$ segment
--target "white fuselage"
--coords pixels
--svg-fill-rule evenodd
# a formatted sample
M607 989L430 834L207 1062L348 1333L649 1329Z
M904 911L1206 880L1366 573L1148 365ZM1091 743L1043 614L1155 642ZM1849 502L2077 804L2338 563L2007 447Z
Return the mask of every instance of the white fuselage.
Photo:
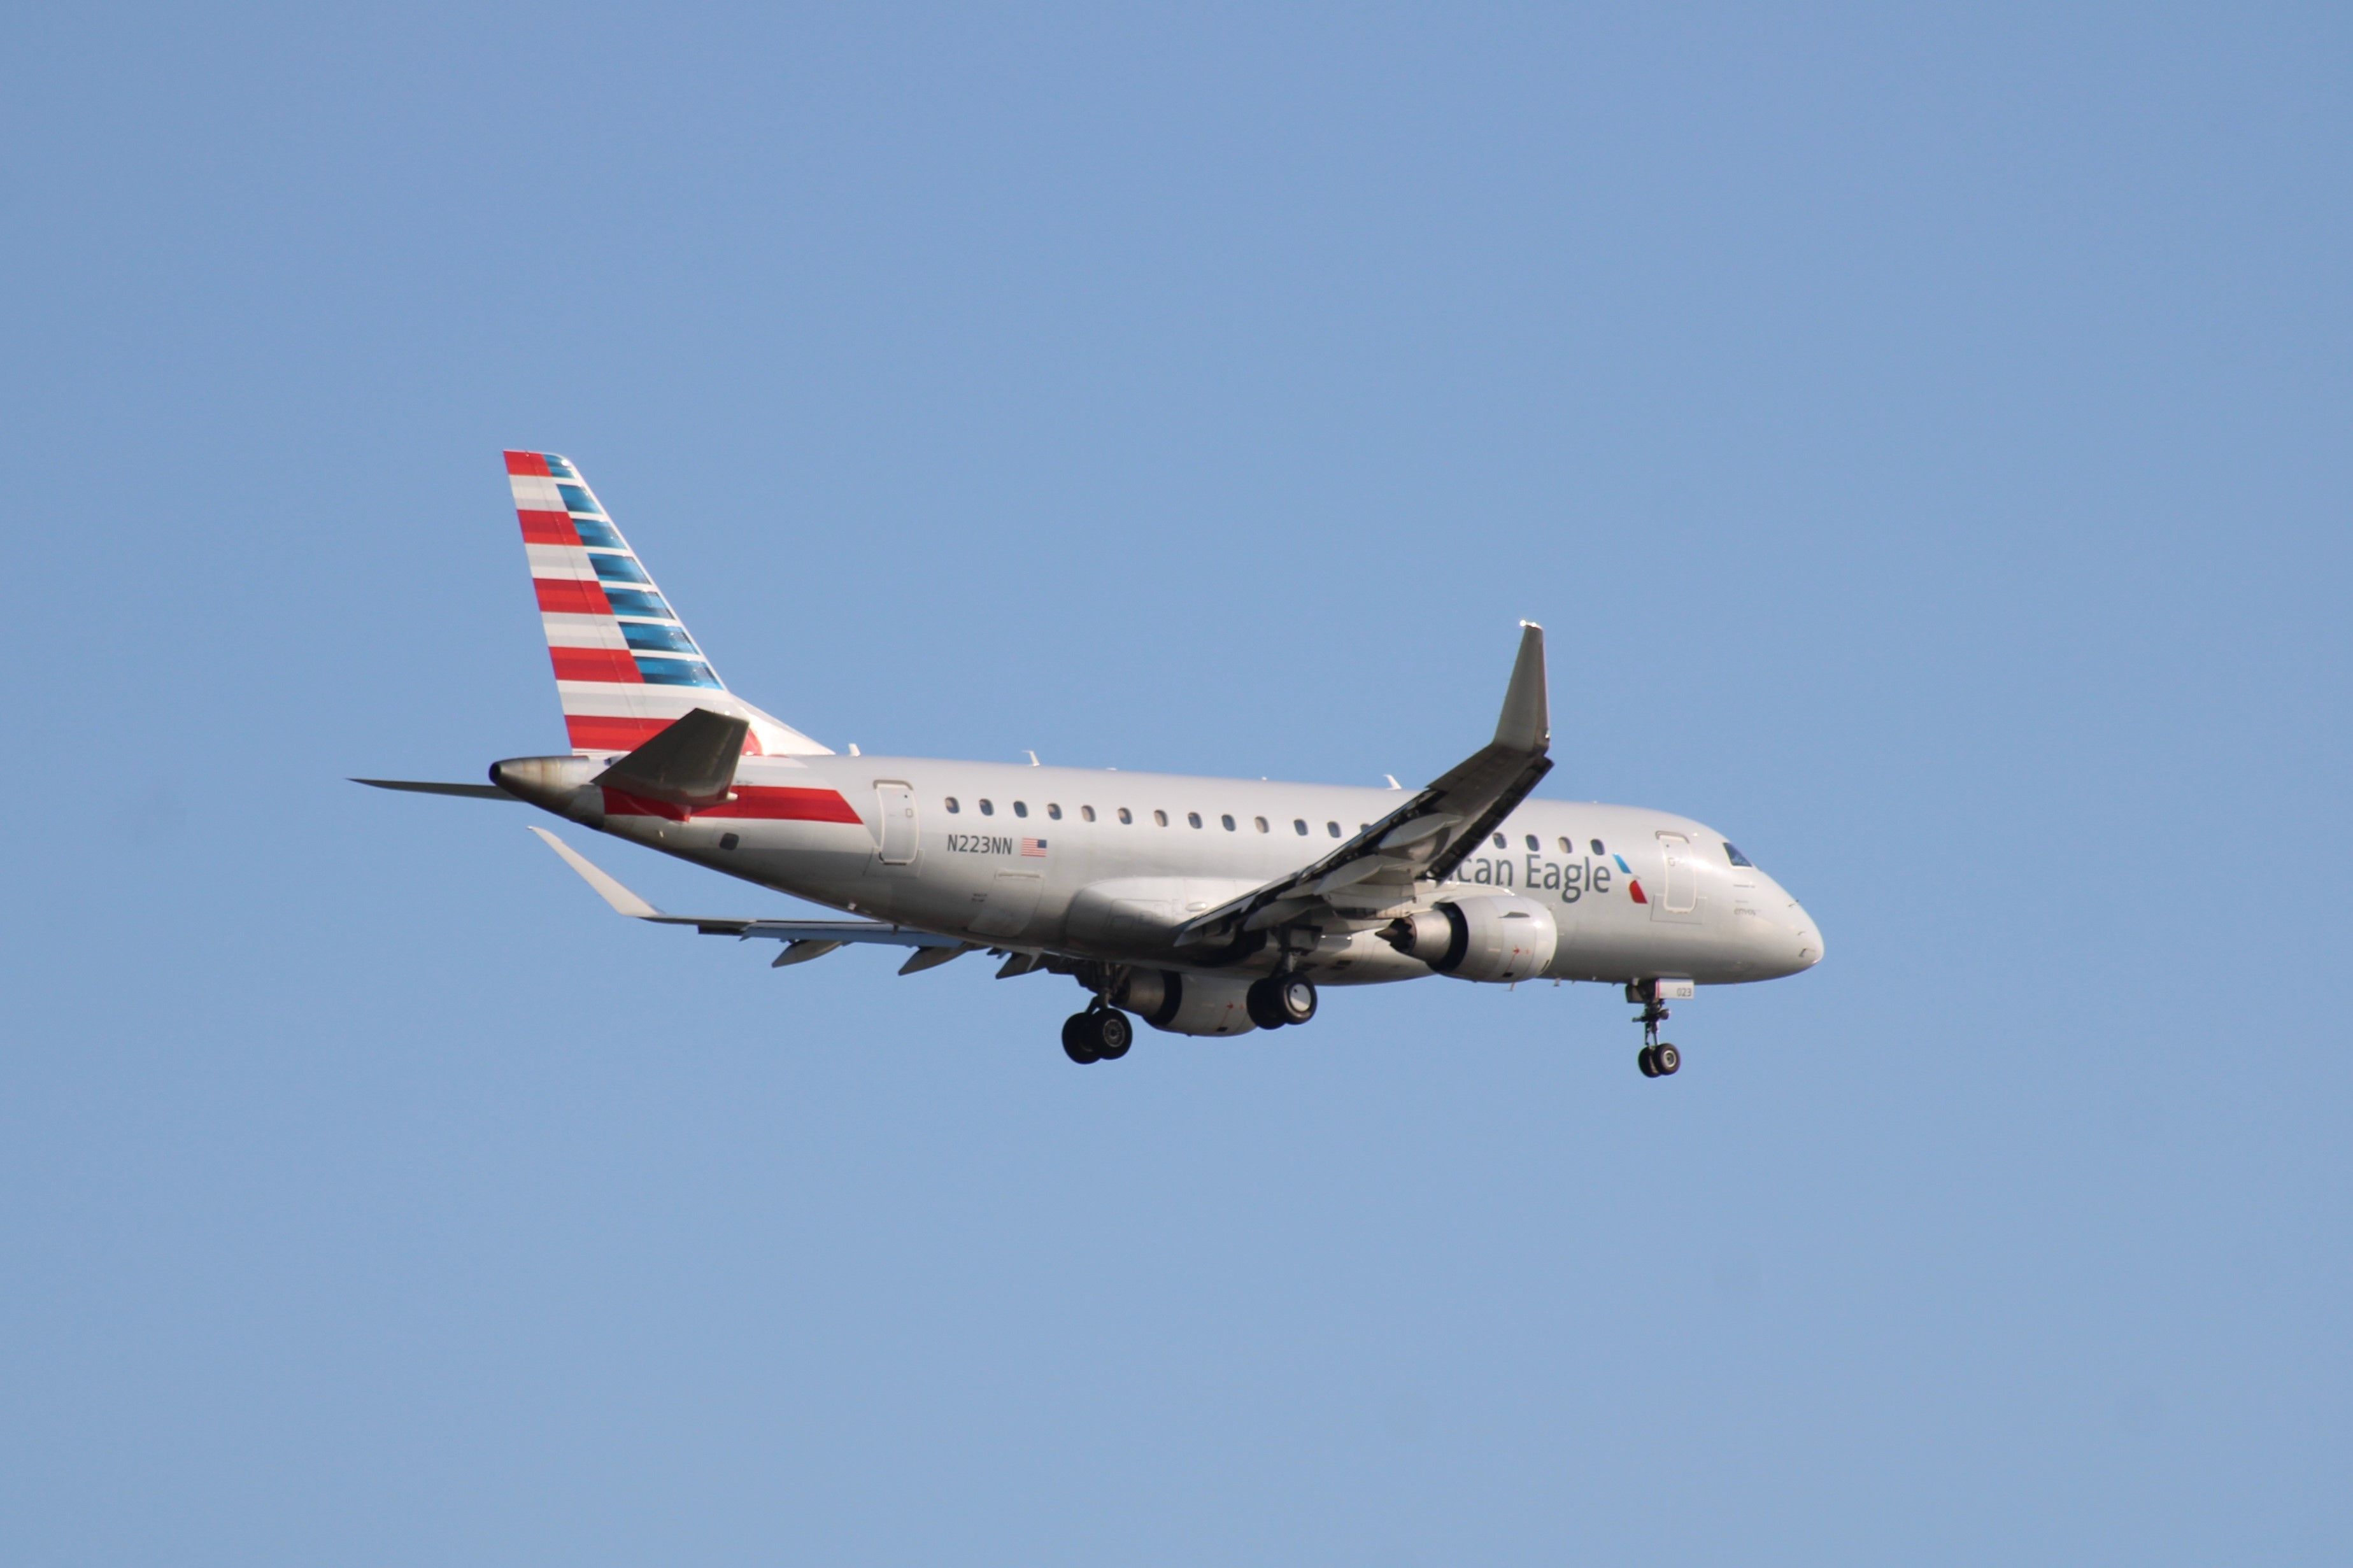
M1277 962L1272 950L1176 947L1171 937L1185 921L1325 856L1406 798L1379 789L912 758L818 755L744 758L731 804L698 812L665 811L585 784L536 802L577 822L752 882L849 911L1009 951L1060 953L1186 971L1264 972ZM1723 837L1690 818L1629 806L1528 799L1469 854L1438 897L1510 894L1544 903L1559 932L1542 977L1623 983L1666 976L1721 984L1787 975L1820 961L1823 942L1814 921L1767 875L1735 860ZM1296 965L1326 984L1420 978L1433 970L1379 939L1378 929L1410 908L1365 903L1329 921Z

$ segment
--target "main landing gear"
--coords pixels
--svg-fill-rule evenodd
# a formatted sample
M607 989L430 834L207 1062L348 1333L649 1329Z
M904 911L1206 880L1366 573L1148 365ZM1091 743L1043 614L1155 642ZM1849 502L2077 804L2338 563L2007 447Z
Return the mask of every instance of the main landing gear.
M1126 1055L1134 1041L1134 1025L1125 1014L1099 1002L1095 1006L1067 1018L1061 1032L1063 1047L1070 1059L1081 1065L1119 1058Z
M1659 1026L1670 1016L1670 1011L1659 999L1657 981L1648 980L1630 983L1626 987L1626 1000L1641 1004L1642 1011L1637 1017L1643 1026L1644 1043L1638 1054L1638 1067L1645 1078L1671 1076L1680 1068L1680 1054L1674 1045L1658 1040Z

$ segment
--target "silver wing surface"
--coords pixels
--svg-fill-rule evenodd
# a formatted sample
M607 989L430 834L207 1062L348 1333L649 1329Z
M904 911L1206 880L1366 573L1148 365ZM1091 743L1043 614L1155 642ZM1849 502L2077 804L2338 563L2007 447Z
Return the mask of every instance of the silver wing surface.
M548 830L533 825L531 828L618 913L652 922L693 926L699 933L777 940L787 944L771 966L780 967L823 956L847 944L868 943L918 948L900 972L910 974L947 962L977 946L958 939L879 921L797 921L667 914L659 910Z
M1299 922L1330 925L1380 919L1391 909L1413 901L1419 883L1442 881L1528 795L1552 767L1543 630L1534 623L1523 622L1523 635L1494 736L1490 742L1359 834L1314 863L1188 921L1174 933L1178 947L1237 940L1246 934Z

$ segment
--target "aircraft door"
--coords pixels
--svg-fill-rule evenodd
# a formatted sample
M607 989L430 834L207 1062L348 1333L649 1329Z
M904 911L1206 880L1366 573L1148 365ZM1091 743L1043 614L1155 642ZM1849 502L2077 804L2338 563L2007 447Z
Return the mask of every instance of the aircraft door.
M1662 831L1657 833L1664 867L1660 895L1653 904L1653 919L1686 921L1698 920L1699 881L1700 869L1694 856L1693 843L1686 835Z
M909 784L896 782L877 782L881 838L877 858L885 866L906 866L915 859L919 845L919 823L914 793Z

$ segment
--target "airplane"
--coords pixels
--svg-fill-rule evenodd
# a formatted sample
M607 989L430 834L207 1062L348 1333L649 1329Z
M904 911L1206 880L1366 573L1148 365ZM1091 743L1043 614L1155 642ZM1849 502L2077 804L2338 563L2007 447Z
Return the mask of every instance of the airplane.
M1810 969L1825 952L1819 926L1797 900L1715 830L1683 816L1627 806L1531 798L1552 766L1543 629L1525 621L1493 740L1419 791L1043 766L834 752L729 689L573 463L552 452L506 451L505 461L570 742L569 753L500 760L484 784L358 778L383 789L525 803L568 822L857 917L835 921L668 914L654 908L545 827L532 828L619 914L712 934L780 942L779 968L861 943L913 949L899 973L919 973L982 949L1003 960L999 978L1040 971L1072 977L1091 998L1060 1031L1068 1058L1087 1065L1127 1056L1136 1019L1166 1033L1214 1037L1308 1024L1323 988L1440 977L1485 984L1564 979L1621 986L1643 1030L1636 1064L1645 1078L1672 1077L1682 1056L1659 1027L1698 987L1769 980Z

